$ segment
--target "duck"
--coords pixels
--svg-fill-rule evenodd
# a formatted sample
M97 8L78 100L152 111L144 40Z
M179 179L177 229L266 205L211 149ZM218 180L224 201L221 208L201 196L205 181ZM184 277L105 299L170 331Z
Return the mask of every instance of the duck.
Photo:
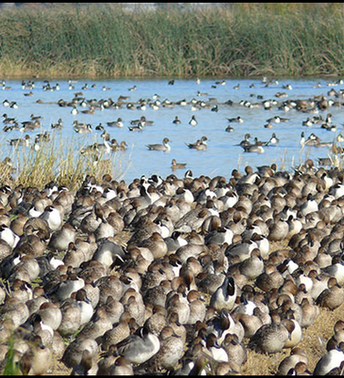
M96 311L93 315L91 319L84 327L77 336L77 340L87 339L89 338L96 341L100 343L104 334L112 328L113 323L107 311L107 306L102 307L98 307ZM78 305L79 310L80 312L80 308ZM81 322L81 317L80 320Z
M243 119L239 116L238 117L232 118L227 118L228 122L231 123L243 123Z
M236 300L237 294L237 286L232 276L227 276L217 290L212 294L209 305L216 310L219 311L224 308L231 310L233 309Z
M106 374L111 375L123 376L128 375L134 375L134 371L131 363L128 361L123 357L117 357L113 365L110 366L107 371ZM99 374L99 373L100 372L96 373Z
M166 325L161 331L159 336L160 342L160 346L159 350L152 358L150 363L153 367L154 371L160 371L162 370L173 371L177 365L184 351L184 345L182 340L179 336L175 334L174 329L170 326Z
M340 367L344 360L344 352L343 354L344 346L344 342L341 342L337 348L333 349L332 349L322 356L318 361L313 372L313 375L325 375L329 373L332 369Z
M48 248L54 251L65 251L68 249L69 243L73 243L75 242L77 233L75 228L71 225L68 223L64 223L61 229L57 230L53 233L52 234L50 240L48 244Z
M207 335L206 342L206 349L209 354L210 352L210 356L217 362L228 362L229 358L227 353L225 349L217 343L216 337L215 335L211 333L211 334Z
M31 374L40 375L45 375L48 371L52 364L52 360L53 356L51 350L44 345L40 336L36 335L33 340L30 344L31 347L23 355L20 360L20 368L21 372L25 375Z
M267 145L274 145L278 143L279 143L279 137L278 139L275 133L272 133L272 135L268 142L267 141Z
M162 144L151 144L147 145L147 146L149 150L160 151L168 152L172 149L171 148L168 143L169 142L170 142L169 138L167 138L165 137L162 142Z
M63 221L62 219L62 215L58 208L57 207L52 205L48 205L44 210L44 212L37 218L45 220L48 224L49 228L53 231L54 231L58 230L61 226Z
M333 327L334 333L330 339L328 341L326 346L326 350L329 351L339 345L340 342L344 341L344 323L342 320L338 320Z
M103 336L102 337L102 341L101 346L103 350L107 350L110 349L111 345L113 345L117 344L121 341L128 337L130 334L130 328L129 324L131 319L130 313L127 311L123 311L120 317L119 322L114 324L113 328L105 332Z
M126 142L127 141L121 141L120 143L115 145L113 144L111 144L111 149L114 151L126 151L128 146Z
M276 375L287 375L290 370L290 369L295 368L295 366L300 362L304 362L302 363L308 364L308 358L304 350L297 346L293 348L292 348L290 352L289 356L285 357L280 363L277 370Z
M82 353L80 363L73 367L71 374L72 375L96 375L96 374L98 370L98 365L95 356L87 349L85 349Z
M175 118L172 122L173 124L177 124L177 125L181 124L181 121L178 116L175 116Z
M12 146L17 147L21 146L28 147L30 146L30 140L31 142L30 135L26 134L24 138L17 138L9 140L9 145Z
M172 159L171 165L171 169L173 170L180 169L185 169L187 164L185 163L177 163L176 159Z
M141 364L147 361L157 353L160 349L160 341L158 337L150 332L145 323L144 326L140 327L135 333L129 336L117 344L116 345L118 354L123 357L130 362L134 364Z
M271 324L266 324L260 327L254 335L249 339L248 347L253 349L257 352L269 355L268 354L281 352L285 345L289 337L289 332L285 325L282 322L277 312L272 310L271 317L272 321Z
M320 293L316 300L316 304L320 306L321 307L325 307L331 310L333 310L337 308L343 303L344 299L344 290L338 283L336 278L334 277L330 277L328 281L328 287L324 291Z
M252 136L248 133L247 132L244 136L244 139L237 145L242 146L247 146L251 145L251 142L249 140L251 137Z
M209 139L205 136L202 136L201 139L197 140L197 142L195 143L186 143L186 144L190 149L205 150L206 150L208 146L206 141Z
M128 126L129 131L142 131L143 129L143 125L140 121L137 125L133 126Z
M67 368L73 368L80 364L84 351L87 350L95 357L98 351L98 346L97 342L93 339L89 338L84 339L76 339L69 344L65 350L61 360Z
M198 124L198 120L197 122L196 118L194 114L189 122L190 125L192 126L196 126Z
M141 116L140 119L135 119L130 121L130 124L133 125L137 125L141 123L143 127L144 126L152 126L154 125L154 121L150 120L147 120L145 116Z
M73 129L76 133L81 134L87 134L92 132L92 125L90 124L81 123L81 124L76 121L73 124Z
M263 146L256 143L245 146L242 146L244 150L244 152L251 153L257 153L261 154L265 152Z
M224 339L221 345L225 350L228 356L228 362L232 362L239 366L239 368L246 363L247 359L247 352L246 348L239 340L238 336L235 334L227 334Z
M113 121L107 122L107 126L112 127L117 127L122 128L124 126L122 118L119 117L116 121Z

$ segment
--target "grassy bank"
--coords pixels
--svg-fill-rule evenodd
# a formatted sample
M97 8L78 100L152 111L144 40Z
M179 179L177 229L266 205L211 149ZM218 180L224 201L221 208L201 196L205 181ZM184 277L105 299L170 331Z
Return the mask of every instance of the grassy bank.
M79 77L118 77L159 76L179 77L198 76L216 76L223 75L237 77L263 75L294 76L321 75L342 75L344 71L344 21L342 4L230 4L198 10L172 8L167 11L163 8L152 11L127 11L118 4L86 3L82 5L62 4L13 7L0 11L0 22L2 26L0 32L0 76Z

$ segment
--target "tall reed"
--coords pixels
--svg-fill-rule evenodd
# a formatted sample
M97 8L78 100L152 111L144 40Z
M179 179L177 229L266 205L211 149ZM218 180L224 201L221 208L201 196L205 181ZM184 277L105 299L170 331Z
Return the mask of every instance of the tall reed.
M341 75L344 71L344 25L342 4L263 3L225 4L197 10L193 7L172 7L167 11L158 7L154 10L142 10L128 11L118 4L104 3L58 3L51 5L43 5L15 7L0 11L0 44L0 75L4 76L93 77L171 76L175 77L224 75L232 77L266 75L293 76L318 75Z

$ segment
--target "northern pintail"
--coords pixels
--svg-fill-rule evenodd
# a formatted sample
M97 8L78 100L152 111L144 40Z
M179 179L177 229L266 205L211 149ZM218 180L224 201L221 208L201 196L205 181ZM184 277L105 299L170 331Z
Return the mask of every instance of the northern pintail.
M344 346L344 342L341 342L338 347L329 351L320 358L317 363L313 372L313 375L327 375L333 369L341 367L342 364L344 360L344 352L343 354Z
M171 168L173 170L179 169L183 169L185 168L187 164L185 163L177 163L176 159L172 159Z
M265 151L262 145L256 142L258 141L255 138L255 143L253 144L246 145L242 146L244 150L244 152L253 153L257 153L261 154Z
M241 366L246 363L247 359L247 352L246 348L239 340L238 336L235 334L227 334L224 339L221 345L225 350L228 356L228 361L237 364L239 368L239 370Z
M92 125L90 124L83 123L79 123L75 120L73 123L73 128L76 133L81 134L87 134L92 132Z
M145 116L141 116L140 119L135 119L130 121L131 126L132 125L136 125L141 124L143 126L152 126L154 125L154 121L150 120L147 120Z
M342 320L338 320L333 327L334 333L330 339L328 341L326 346L326 350L328 351L332 349L335 349L336 346L339 346L339 343L343 341L344 341L344 323Z
M60 251L67 250L70 242L74 243L76 238L76 231L74 227L67 223L65 223L60 230L55 231L51 236L48 246L48 248L49 248L56 251Z
M236 300L237 294L237 287L233 277L230 276L225 278L223 282L213 294L210 300L210 306L214 308L215 310L219 311L224 308L231 310L233 309Z
M31 140L30 135L26 134L24 138L18 138L9 140L9 144L16 147L21 146L29 147L30 146L30 142Z
M127 360L135 364L140 364L146 362L158 352L160 348L160 341L158 337L148 331L147 327L145 325L139 328L135 333L129 336L116 345L118 353Z
M175 116L175 118L172 122L173 124L177 124L177 125L181 124L181 122L179 118L177 117L179 116Z
M328 281L328 288L321 292L319 296L317 297L316 302L320 307L325 307L331 309L329 310L333 310L337 308L343 303L344 299L344 290L338 283L335 277L330 277Z
M271 315L272 319L272 323L263 325L257 331L250 339L248 347L255 349L255 351L266 354L275 353L282 351L289 336L289 332L285 325L282 322L278 314L274 311Z
M142 131L143 129L143 125L140 121L137 125L133 126L128 126L129 131Z
M172 149L171 148L168 143L169 142L170 142L169 138L164 138L162 142L164 143L160 144L151 144L147 145L148 149L150 150L161 151L168 152Z
M295 368L296 365L300 362L302 362L306 364L308 363L308 358L304 350L299 347L294 347L291 351L289 356L286 357L280 362L276 375L286 375L289 373L290 369Z
M30 374L41 375L45 375L51 367L52 363L53 356L51 350L44 345L40 336L36 335L33 340L30 344L31 348L29 348L27 352L25 352L20 360L20 369L22 373L26 375Z
M267 145L274 145L278 143L279 143L279 137L278 139L275 133L272 133L272 135L268 142L267 141Z
M98 351L98 347L97 343L94 339L86 338L84 339L76 339L71 343L68 346L65 351L61 360L67 368L73 368L80 364L82 357L83 351L88 350L94 357Z
M243 123L243 119L239 116L238 117L232 118L227 118L228 122L231 123Z
M122 128L124 126L122 118L119 117L116 121L107 122L107 126L112 127L117 127Z
M8 117L7 113L5 113L3 114L4 120L3 118L3 123L8 124L13 124L17 123L17 122L16 118L12 117Z
M194 114L189 122L190 125L192 126L196 126L198 124L198 120L197 122L196 118Z
M57 206L50 205L45 208L43 213L39 216L39 218L45 220L48 224L51 230L55 231L61 227L63 221L62 218L63 216Z
M182 340L179 336L175 334L174 329L170 326L165 326L162 330L159 336L160 342L160 348L158 352L152 357L151 363L155 371L161 371L163 368L169 371L173 371L181 358L184 350L184 345Z
M209 139L205 136L202 136L201 139L197 140L197 142L195 143L186 143L186 144L190 149L205 150L206 150L208 146L206 141Z

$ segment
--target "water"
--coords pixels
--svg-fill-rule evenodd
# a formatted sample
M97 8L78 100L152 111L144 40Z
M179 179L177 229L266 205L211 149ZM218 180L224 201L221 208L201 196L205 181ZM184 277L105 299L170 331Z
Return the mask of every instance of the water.
M323 141L332 142L338 133L342 131L341 107L332 107L328 110L318 112L325 118L329 111L332 115L332 123L337 125L337 132L333 132L321 129L319 124L308 127L302 126L302 122L315 114L306 114L293 109L287 112L278 109L277 104L270 110L265 110L262 106L262 100L273 99L281 103L285 100L307 99L317 95L328 96L330 80L315 78L298 80L292 79L279 79L277 84L266 86L261 79L226 79L226 85L214 85L220 78L213 79L202 79L199 85L195 79L187 80L175 80L174 85L169 85L167 79L131 80L124 79L108 80L79 80L74 83L74 90L69 90L68 80L50 80L51 87L59 83L60 90L50 91L43 91L44 80L36 80L32 98L23 95L31 90L23 90L21 80L6 80L7 90L0 90L0 104L8 117L15 117L19 123L30 120L30 114L42 116L42 128L28 133L33 141L35 134L48 130L52 134L51 124L62 118L64 128L55 135L63 139L68 147L73 140L76 157L80 148L97 141L102 143L101 132L94 129L100 122L117 142L126 141L128 148L125 152L118 152L115 157L123 173L122 178L129 182L142 175L148 176L155 174L165 177L172 173L183 178L186 169L192 169L194 176L207 175L212 177L218 175L230 176L233 169L239 169L242 173L247 163L254 167L275 162L279 168L288 169L297 165L306 158L328 157L329 148L300 148L300 135L304 130L306 138L313 132ZM136 103L141 99L152 99L156 93L161 101L167 99L173 102L183 100L202 100L208 103L210 98L215 98L219 104L219 112L214 112L206 108L194 112L190 105L184 106L176 105L172 108L160 107L157 111L147 106L147 110L135 109L97 109L93 115L80 113L75 116L71 114L71 107L59 107L56 102L61 99L71 101L75 92L82 92L85 99L112 99L116 102L120 95L130 96L128 101ZM281 141L275 146L267 146L263 154L247 153L238 145L246 133L263 141L269 140L273 131ZM131 132L128 128L131 120L139 118L143 115L154 122L154 126L145 126L143 132ZM170 141L171 151L167 153L158 151L149 151L146 145L150 143L161 143L164 137L168 137ZM86 135L76 134L73 128L73 120L92 124L93 132ZM185 143L193 143L204 135L208 137L208 149L204 151L190 150ZM264 128L267 119L277 115L291 119L286 123L273 124L273 129ZM13 131L9 133L2 132L2 139L6 141L13 138L23 137L23 132ZM225 132L228 123L227 118L239 117L243 119L244 123L230 123L235 132ZM172 172L171 163L173 158L182 163L187 163L186 168ZM105 124L118 118L123 118L124 128L109 127ZM1 105L5 99L18 102L18 110ZM260 106L250 109L238 103L245 100ZM11 148L7 143L2 152L3 156L11 154ZM199 122L197 126L188 125L193 114ZM183 122L179 125L172 124L176 115ZM285 92L288 97L280 98L276 97L277 92ZM291 84L292 90L282 89L284 84ZM224 105L229 100L234 101L234 106ZM81 89L87 82L89 89ZM129 91L135 84L137 91ZM206 93L206 96L198 96L198 92ZM333 88L338 92L341 84ZM43 104L35 103L39 99L43 100ZM102 90L104 86L111 89L107 91ZM239 83L241 89L234 89ZM87 109L78 106L79 111ZM319 81L320 87L314 87Z

